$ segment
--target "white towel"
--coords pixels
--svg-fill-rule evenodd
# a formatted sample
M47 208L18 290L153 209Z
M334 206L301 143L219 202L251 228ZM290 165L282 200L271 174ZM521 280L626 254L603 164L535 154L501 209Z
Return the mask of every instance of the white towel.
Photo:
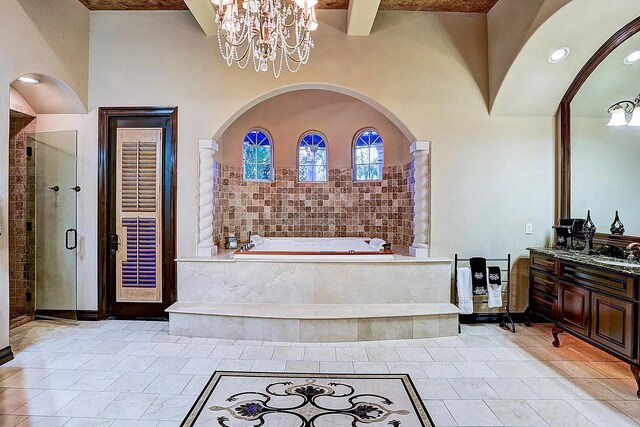
M487 279L488 299L488 308L500 308L503 306L502 295L502 285L497 286L489 283L489 271L487 268L487 276L486 274Z
M376 251L380 251L383 249L383 245L387 242L385 240L377 238L373 238L375 239L371 239L369 243L369 246Z
M473 314L473 296L472 292L471 269L468 267L457 268L457 288L460 312L460 314Z
M251 235L250 238L250 243L254 245L255 246L259 245L263 243L263 239L258 235Z

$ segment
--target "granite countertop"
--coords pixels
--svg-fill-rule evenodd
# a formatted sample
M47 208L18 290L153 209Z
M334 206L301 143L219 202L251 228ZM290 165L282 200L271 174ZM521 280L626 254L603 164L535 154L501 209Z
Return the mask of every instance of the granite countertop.
M584 255L581 251L571 250L565 250L549 248L532 247L534 248L526 248L530 251L554 257L559 259L593 266L609 270L615 272L633 275L640 277L640 263L599 255ZM624 262L629 265L621 266L607 264L602 261Z

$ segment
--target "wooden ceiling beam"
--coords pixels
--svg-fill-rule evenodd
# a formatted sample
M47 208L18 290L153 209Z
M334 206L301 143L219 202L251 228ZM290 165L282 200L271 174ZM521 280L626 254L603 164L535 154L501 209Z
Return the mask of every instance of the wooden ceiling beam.
M217 25L215 21L216 15L216 11L210 0L183 0L206 35L211 36L217 34Z
M366 36L370 35L372 27L376 17L380 3L380 0L349 0L347 34L350 36Z

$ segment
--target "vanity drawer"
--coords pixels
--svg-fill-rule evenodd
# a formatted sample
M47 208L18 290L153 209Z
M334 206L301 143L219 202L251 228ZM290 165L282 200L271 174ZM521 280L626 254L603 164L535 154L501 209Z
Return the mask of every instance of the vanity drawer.
M532 312L545 318L551 320L555 321L556 317L557 309L557 297L551 296L533 289L530 292L530 302L529 302Z
M536 291L545 293L552 296L557 296L557 281L555 276L538 271L534 270L530 270L530 285L531 289Z
M557 260L553 257L532 253L530 257L530 267L540 270L555 274L557 270L556 271L557 264Z
M560 263L560 278L574 284L587 287L635 301L637 298L635 287L635 280L633 277L584 265L577 265L569 263Z

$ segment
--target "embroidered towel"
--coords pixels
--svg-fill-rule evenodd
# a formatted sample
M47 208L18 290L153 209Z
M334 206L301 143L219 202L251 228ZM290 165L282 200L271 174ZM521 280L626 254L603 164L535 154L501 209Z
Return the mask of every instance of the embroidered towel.
M487 295L487 280L486 276L487 272L486 259L479 257L475 257L470 259L471 278L472 282L473 295Z
M471 276L471 269L468 267L457 268L457 282L458 304L462 314L473 314L473 298Z
M487 268L488 297L488 308L498 308L502 307L503 303L502 298L502 292L501 271L500 267L494 266L490 266Z

